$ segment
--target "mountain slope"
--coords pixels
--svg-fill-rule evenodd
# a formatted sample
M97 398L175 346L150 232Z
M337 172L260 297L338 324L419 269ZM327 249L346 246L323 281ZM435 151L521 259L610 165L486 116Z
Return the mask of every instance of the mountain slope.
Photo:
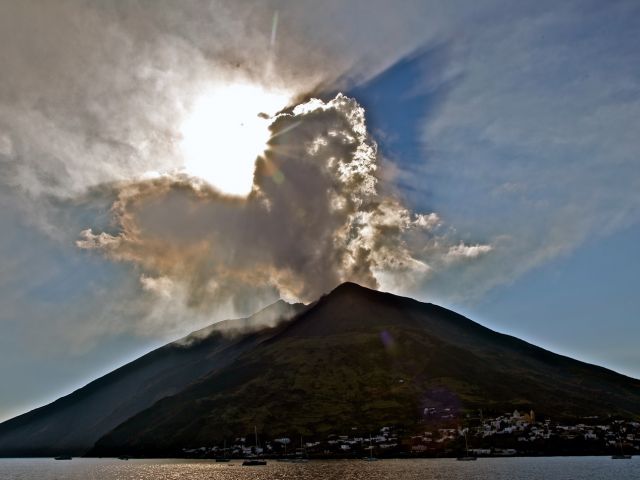
M99 455L129 453L140 455L169 455L178 453L180 448L204 445L251 431L254 425L268 436L297 433L309 436L349 431L354 428L365 432L391 423L418 430L425 407L447 407L457 410L482 408L487 412L534 408L538 414L560 417L615 414L636 418L640 417L640 382L608 370L554 354L510 336L499 334L441 307L371 290L352 284L343 284L288 322L276 327L270 336L252 348L245 350L224 368L214 371L175 395L166 397L123 423L98 441L90 454Z
M203 375L212 373L224 368L243 352L251 349L270 335L271 329L262 329L264 325L274 325L278 319L291 317L305 306L300 304L292 305L279 301L253 316L245 319L233 320L218 323L155 350L72 393L50 404L19 416L0 424L0 456L49 456L63 453L77 455L83 454L103 435L135 414L153 405L156 401L179 392Z

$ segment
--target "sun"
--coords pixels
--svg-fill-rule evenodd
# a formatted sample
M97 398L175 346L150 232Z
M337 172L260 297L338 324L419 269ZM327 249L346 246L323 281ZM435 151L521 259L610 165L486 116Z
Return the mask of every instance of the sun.
M286 106L290 96L281 91L269 90L257 85L247 84L235 84L210 90L197 98L189 115L182 125L181 130L182 137L181 146L184 157L184 170L187 174L202 179L225 194L240 196L247 196L252 188L256 158L265 151L270 135L269 126L273 120L273 115Z

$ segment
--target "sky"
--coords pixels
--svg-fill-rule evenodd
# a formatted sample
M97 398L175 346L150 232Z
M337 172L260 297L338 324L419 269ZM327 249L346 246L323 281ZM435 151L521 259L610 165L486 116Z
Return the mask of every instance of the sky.
M638 57L640 6L634 1L507 2L497 1L162 2L16 1L0 3L0 295L0 420L49 402L164 343L217 320L247 315L279 298L309 302L346 280L446 306L484 325L560 353L640 378L640 302L637 287L640 274L640 64Z

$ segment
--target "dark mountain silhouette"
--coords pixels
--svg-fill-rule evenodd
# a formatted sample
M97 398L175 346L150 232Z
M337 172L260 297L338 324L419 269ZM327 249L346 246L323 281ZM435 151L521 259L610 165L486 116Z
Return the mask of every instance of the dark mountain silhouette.
M72 432L83 441L63 444L81 451L96 441L89 455L176 455L184 448L208 445L249 432L255 428L271 437L295 433L309 437L345 432L355 428L367 432L388 424L419 431L425 407L449 408L460 414L473 409L499 413L517 408L560 419L589 415L615 415L640 419L640 381L547 351L516 338L493 331L447 309L345 283L306 308L297 307L298 314L274 327L225 337L217 327L198 333L196 341L170 344L110 374L63 399L0 425L0 453L7 455L13 447L34 453L61 451L61 444L46 428L61 431L63 421L73 426ZM106 408L115 399L127 408ZM72 396L74 407L67 405ZM135 400L141 394L145 401Z
M155 350L128 364L123 366L68 395L50 404L14 418L0 424L0 456L54 456L62 453L80 455L89 450L100 437L127 419L165 397L179 392L203 375L212 373L230 364L237 356L259 344L270 329L260 330L266 325L273 325L278 318L289 318L305 306L301 304L292 305L279 301L249 318L220 322Z

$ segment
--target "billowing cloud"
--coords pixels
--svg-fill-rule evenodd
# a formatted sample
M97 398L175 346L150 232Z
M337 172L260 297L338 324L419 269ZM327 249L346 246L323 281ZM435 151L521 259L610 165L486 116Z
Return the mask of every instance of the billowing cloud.
M183 175L165 175L158 178L123 184L118 187L118 197L112 208L118 233L83 231L77 245L82 248L98 250L114 260L132 263L140 267L142 288L163 297L171 297L173 289L186 288L188 306L197 309L211 308L219 301L239 302L254 290L271 289L287 299L312 301L347 279L373 288L423 282L433 269L441 268L451 259L472 259L490 250L488 245L453 244L439 229L441 222L436 213L416 214L406 208L398 198L380 193L378 171L381 167L376 144L367 131L364 110L354 99L339 94L328 102L312 99L274 117L271 124L272 137L267 152L257 159L252 190L247 198L226 196L199 180Z
M184 220L184 249L176 248L174 258L186 260L184 267L154 264L159 255L133 252L136 242L126 228L129 213L134 226L140 221L142 247L154 234L163 239L162 220L152 218L153 209L194 200L202 211L206 203L229 206L230 218L246 225L259 216L258 201L237 202L217 196L207 188L174 174L184 163L182 129L203 93L240 82L287 91L294 99L336 83L335 78L364 79L383 69L430 36L415 9L428 10L420 1L413 2L414 9L399 9L384 2L352 2L345 12L343 2L285 2L270 0L253 5L223 0L110 3L80 0L0 2L0 195L6 219L1 224L0 253L4 258L1 277L17 287L0 291L2 325L37 325L20 341L41 352L43 346L84 351L123 331L167 339L218 320L251 313L278 297L279 291L268 282L258 288L261 279L274 271L293 278L298 274L280 261L283 252L258 253L228 244L216 247L215 259L222 274L211 272L211 261L198 267L198 260L207 257L192 240L196 233L208 238L199 246L208 245L212 225ZM90 226L98 237L94 244L113 242L106 257L95 255L91 259L74 245L79 231ZM257 257L257 271L238 263L239 256ZM148 215L118 210L123 205L149 210ZM373 280L366 262L356 278ZM58 302L51 301L63 280L67 289ZM342 278L328 269L321 284L330 284L329 278ZM157 248L177 244L170 234ZM290 290L306 298L312 294L297 287ZM380 33L374 38L357 33L371 30ZM228 268L240 266L243 273L231 275ZM153 172L174 172L160 180ZM60 331L65 334L56 343L49 340ZM176 205L176 215L190 216ZM13 240L16 231L27 239ZM115 231L109 222L115 214ZM177 223L171 235L179 236ZM213 277L227 279L215 284ZM122 262L109 262L118 255ZM229 235L227 243L239 240Z

